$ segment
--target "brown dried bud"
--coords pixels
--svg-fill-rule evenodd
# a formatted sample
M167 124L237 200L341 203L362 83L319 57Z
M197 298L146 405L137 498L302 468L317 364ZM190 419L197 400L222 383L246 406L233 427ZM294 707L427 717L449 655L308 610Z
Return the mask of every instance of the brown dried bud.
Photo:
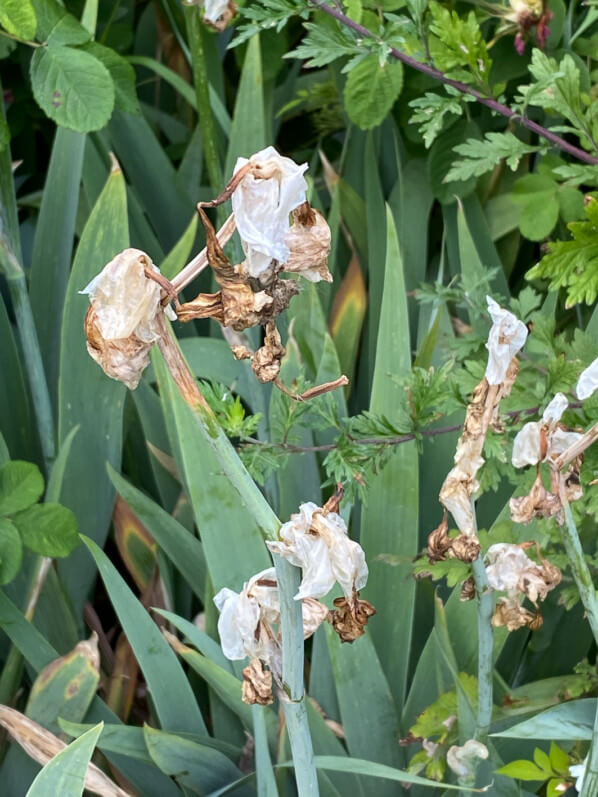
M476 595L476 591L475 582L473 576L470 576L462 585L460 595L460 600L464 602L474 599Z
M451 547L451 541L448 535L448 521L446 511L440 524L428 537L428 546L427 548L428 558L431 564L445 559L447 554Z
M510 499L509 505L511 517L514 522L525 524L529 523L536 517L542 517L549 518L560 514L562 509L561 502L558 496L547 491L543 484L539 471L536 479L529 494L525 496Z
M249 705L258 704L263 706L270 705L274 700L272 692L272 671L264 669L262 662L259 659L255 658L251 660L249 665L243 669L242 700Z
M280 371L281 361L285 353L285 349L282 345L280 335L276 327L275 322L271 321L266 325L265 341L263 346L254 354L252 361L252 368L259 381L263 383L274 381L277 377Z
M506 626L509 631L513 631L525 626L533 627L531 626L538 623L537 615L529 611L522 606L518 599L508 597L499 599L493 616L491 622L494 627Z
M361 636L365 633L365 627L370 617L376 614L376 609L372 604L364 600L359 600L359 592L355 592L351 601L349 601L344 597L338 598L334 600L334 604L337 608L330 613L329 620L342 641L351 643Z
M240 344L235 345L231 346L231 351L236 360L241 360L250 359L254 356L252 352L247 346Z
M205 3L206 10L203 19L206 24L218 32L224 31L235 16L239 8L233 0L229 0L223 10L222 6L225 5L221 2ZM209 6L214 6L215 10L212 12L208 11Z
M285 243L290 251L290 256L282 267L284 271L299 273L303 277L313 282L324 280L332 283L332 276L327 268L328 258L331 246L331 234L330 229L324 217L310 206L308 202L304 202L297 208L293 212L294 223L285 237Z
M478 558L480 551L480 544L476 537L472 537L465 534L461 534L451 541L451 553L457 558L466 563L470 563L474 561Z
M175 308L178 320L184 323L195 319L206 318L213 318L221 323L224 323L224 319L222 303L222 293L219 291L213 294L200 293L192 301L177 305Z

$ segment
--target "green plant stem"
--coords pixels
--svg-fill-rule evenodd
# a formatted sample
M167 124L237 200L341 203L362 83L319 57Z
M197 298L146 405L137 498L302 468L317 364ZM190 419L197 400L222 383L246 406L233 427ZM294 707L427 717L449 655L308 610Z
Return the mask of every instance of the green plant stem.
M487 740L492 718L493 702L493 629L491 623L494 607L493 592L489 589L485 567L481 555L473 564L473 575L478 596L478 709L475 732L475 739L485 743Z
M560 497L565 517L565 524L561 528L562 538L574 579L577 585L582 603L596 643L598 646L598 601L595 588L590 571L587 564L575 522L567 499L562 479L560 476ZM598 793L598 711L595 720L587 766L580 797L595 797Z
M252 708L253 730L255 749L257 797L278 797L278 792L273 769L271 763L268 747L268 743L265 719L265 708L259 705L255 704Z
M223 176L218 151L215 125L210 100L207 66L203 44L199 6L184 5L184 10L187 32L190 48L193 74L201 132L201 138L205 161L211 186L217 196L223 188Z
M299 797L317 797L318 789L311 737L308 723L303 679L304 651L302 609L301 602L293 600L300 582L300 571L281 558L274 556L280 599L282 646L282 668L283 688L286 698L282 700L293 759ZM158 344L168 368L183 398L190 408L206 441L216 456L226 475L239 494L246 509L258 524L266 538L277 539L281 523L239 458L204 398L179 348L177 341L165 319L161 315L162 335Z

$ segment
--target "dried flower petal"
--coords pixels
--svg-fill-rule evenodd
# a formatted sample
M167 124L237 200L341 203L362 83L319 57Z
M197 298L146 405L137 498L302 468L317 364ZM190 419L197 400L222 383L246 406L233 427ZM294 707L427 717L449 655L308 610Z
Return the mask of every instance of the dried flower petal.
M581 373L576 388L576 394L579 400L584 400L590 397L595 392L598 387L598 357Z
M235 14L237 10L236 4L230 0L204 0L204 22L208 23L214 28L219 31L224 30Z
M448 534L448 522L446 512L440 524L428 537L428 544L427 549L428 559L432 565L436 562L445 560L447 554L451 548L451 540Z
M262 383L272 382L278 377L281 366L281 361L287 351L282 345L280 336L274 321L267 323L264 344L255 354L252 359L252 368L258 380Z
M325 281L332 282L332 276L327 267L331 244L331 231L323 216L304 201L293 213L294 222L285 238L285 243L291 252L284 266L284 271L294 272L312 282Z
M501 598L497 603L491 622L494 627L506 627L509 633L525 626L538 628L537 615L522 607L520 601L516 598Z
M530 559L525 552L524 547L529 547L535 543L518 545L499 543L490 547L485 558L488 581L490 587L495 590L506 592L509 597L518 597L521 592L534 604L545 599L548 592L556 587L561 582L561 572L557 567L542 557L538 547L538 553L541 560L540 565Z
M310 502L301 505L299 513L294 515L280 528L280 541L266 542L269 549L287 559L294 565L302 568L303 578L295 600L311 597L317 598L326 595L332 588L335 582L339 583L347 599L351 601L354 591L363 588L367 581L368 571L364 553L360 545L349 538L346 525L341 516L333 512L326 514L315 504Z
M489 352L488 363L485 375L489 385L497 385L505 381L510 362L521 349L525 343L528 332L526 325L510 312L500 307L496 301L487 295L488 310L492 318L493 323L486 346Z
M367 601L359 599L359 593L355 592L354 596L349 600L343 597L335 599L334 604L337 608L330 613L330 621L332 625L342 642L352 643L356 639L362 636L365 632L365 627L370 617L377 613L374 606Z
M463 582L460 593L460 600L464 602L471 600L476 597L476 591L475 582L473 576L470 576L467 580Z
M470 563L474 561L478 558L480 551L480 544L476 537L464 534L460 534L451 541L451 551L454 556L465 563Z
M142 372L149 363L149 351L160 336L159 315L164 311L161 305L161 289L159 284L146 276L146 271L160 274L147 254L137 249L126 249L115 257L81 292L90 296L91 305L86 316L85 325L88 352L101 366L107 375L124 382L131 389L136 388L141 378Z
M285 239L290 227L289 216L305 199L307 184L303 175L308 168L307 164L298 165L292 159L280 156L272 146L252 155L250 159L238 158L235 168L235 174L249 162L253 167L243 178L232 194L232 206L237 226L247 258L247 269L252 276L258 278L267 273L273 259L283 264L289 259L290 251Z
M272 672L264 669L262 662L258 659L252 659L249 665L243 669L242 698L243 702L250 705L255 704L264 706L272 704L274 700L272 692L272 687L273 683Z
M459 779L472 779L475 777L476 765L476 761L480 759L483 760L487 759L489 754L486 746L477 740L470 739L462 746L452 745L447 752L447 764L452 771L456 774Z
M557 515L561 510L561 503L558 496L547 491L543 484L540 474L538 474L528 495L510 499L509 503L511 518L514 522L519 523L526 524L536 517L543 517L548 518Z
M512 463L514 467L520 468L529 465L535 465L548 457L552 458L566 448L566 443L576 441L579 437L578 433L571 432L564 436L564 431L556 426L559 422L568 405L568 399L561 393L557 393L545 409L541 421L526 423L518 433L515 438L513 446ZM559 451L555 451L555 441L559 447Z

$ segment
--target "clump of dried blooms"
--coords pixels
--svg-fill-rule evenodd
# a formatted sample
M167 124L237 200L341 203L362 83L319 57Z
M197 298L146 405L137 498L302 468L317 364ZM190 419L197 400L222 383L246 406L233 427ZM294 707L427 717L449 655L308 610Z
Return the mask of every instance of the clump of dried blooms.
M282 653L280 633L280 601L275 569L270 568L253 576L244 586L239 594L227 588L221 589L214 598L214 602L219 611L218 630L224 655L231 660L241 660L249 656L250 664L244 671L243 698L245 702L254 702L265 705L272 701L272 679L281 687L282 667ZM328 616L328 608L312 598L302 601L304 638L311 636Z
M489 588L506 593L506 597L499 599L492 621L494 626L506 626L510 632L524 626L528 626L533 629L541 625L541 616L539 612L533 613L521 606L524 596L535 606L546 598L547 594L559 584L562 576L559 569L542 556L539 546L533 542L527 542L519 545L499 543L490 547L485 558L486 571ZM529 558L525 551L535 545L540 565Z

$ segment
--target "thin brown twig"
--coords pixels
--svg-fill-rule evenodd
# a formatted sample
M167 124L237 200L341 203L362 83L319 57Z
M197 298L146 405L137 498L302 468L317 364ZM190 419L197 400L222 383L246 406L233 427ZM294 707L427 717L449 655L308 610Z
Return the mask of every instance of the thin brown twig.
M461 93L470 95L483 105L528 129L578 160L594 165L598 164L598 158L571 144L561 137L503 104L485 95L477 89L462 82L449 78L442 72L409 56L393 47L389 47L389 51L394 57L410 67L452 87ZM378 37L368 29L352 20L339 10L320 0L309 0L313 6L336 19L342 24L364 37L380 41Z

